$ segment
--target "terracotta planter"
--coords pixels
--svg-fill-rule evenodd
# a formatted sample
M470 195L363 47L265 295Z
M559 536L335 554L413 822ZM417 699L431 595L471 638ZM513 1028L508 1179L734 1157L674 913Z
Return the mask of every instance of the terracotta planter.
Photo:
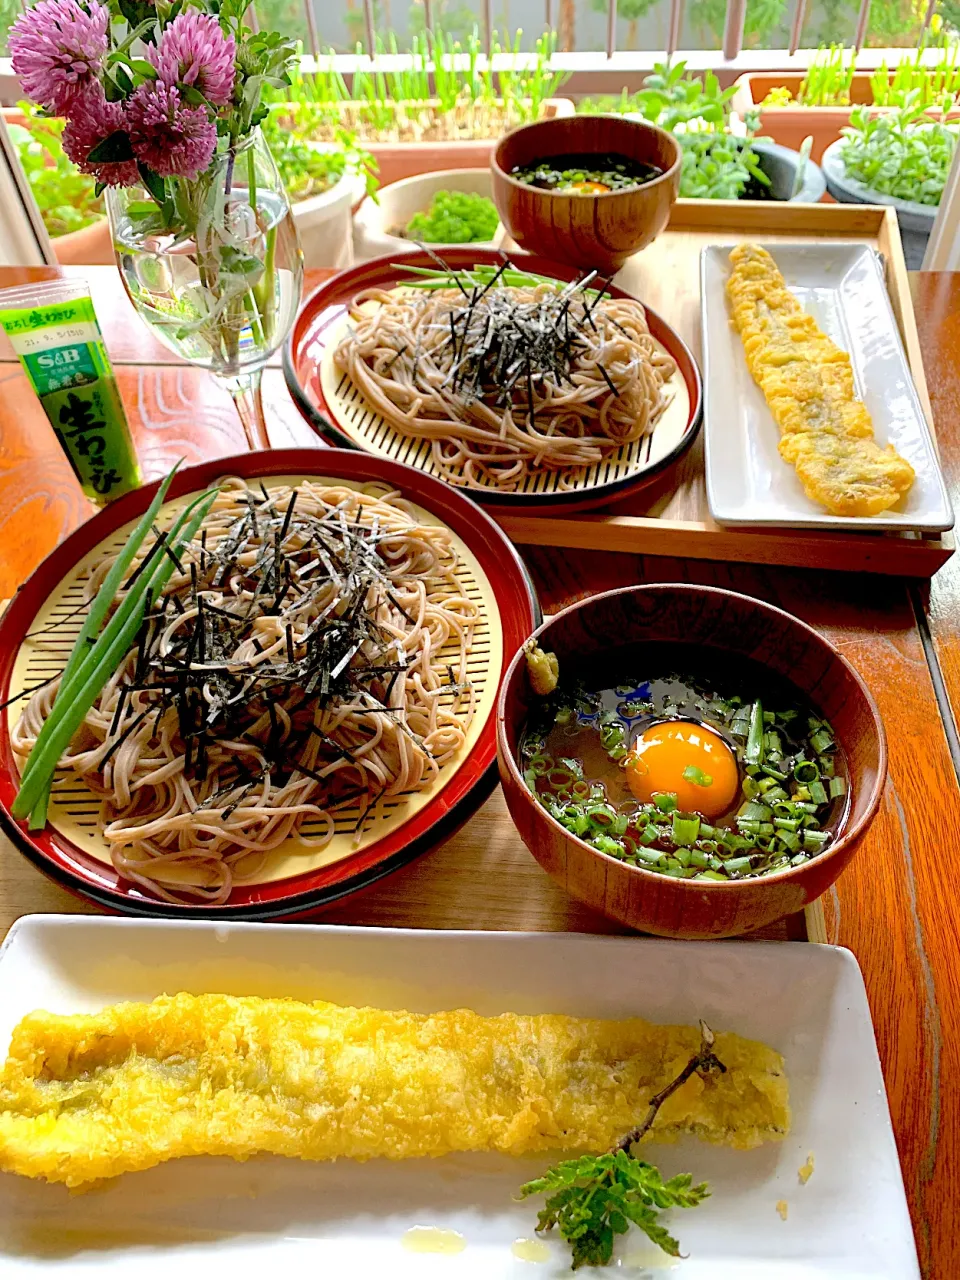
M849 124L853 105L872 105L873 100L869 73L856 73L851 84L851 105L831 107L801 106L795 103L784 107L772 106L760 108L760 136L768 136L781 145L798 150L806 137L813 136L812 158L819 163L826 148L841 136L841 129ZM748 111L756 110L770 91L776 88L786 88L795 96L800 92L803 76L783 73L747 73L736 80L737 91L731 101L731 107L742 119ZM941 112L930 112L932 118L940 118ZM949 118L957 118L958 113L950 113Z
M400 142L362 142L361 144L372 153L378 163L378 181L384 186L412 176L441 170L488 168L498 137L470 138L446 141ZM548 99L544 104L543 119L574 115L575 109L571 99Z
M58 261L62 265L113 265L115 260L111 235L107 218L102 216L95 222L80 230L50 239Z

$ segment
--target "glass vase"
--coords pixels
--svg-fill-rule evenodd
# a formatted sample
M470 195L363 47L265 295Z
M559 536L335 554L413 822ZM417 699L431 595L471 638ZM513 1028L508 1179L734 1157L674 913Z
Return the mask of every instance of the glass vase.
M162 204L143 187L107 188L106 199L116 257L126 291L139 314L162 343L191 364L210 371L233 394L251 449L269 447L260 391L262 370L289 333L300 302L303 270L302 255L290 204L268 148L258 129L232 146L225 139L212 165L194 181L173 177L165 181Z

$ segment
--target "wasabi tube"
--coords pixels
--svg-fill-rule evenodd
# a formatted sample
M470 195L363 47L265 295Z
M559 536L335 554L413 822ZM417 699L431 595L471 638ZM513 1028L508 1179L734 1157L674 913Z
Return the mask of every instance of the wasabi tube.
M141 485L142 481L123 405L97 322L88 285L82 281L58 279L0 291L0 321L87 496L101 505Z

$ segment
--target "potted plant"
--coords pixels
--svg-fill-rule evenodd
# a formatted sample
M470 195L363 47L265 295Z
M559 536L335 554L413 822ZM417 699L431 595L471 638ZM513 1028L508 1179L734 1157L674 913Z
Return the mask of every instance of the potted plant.
M354 135L345 130L339 130L334 140L324 143L305 141L297 128L289 129L272 110L261 126L290 200L307 268L340 268L351 265L353 258L352 211L367 194L373 199L377 187L376 168L372 155L357 145Z
M494 248L501 237L502 228L492 198L492 177L489 169L459 169L416 175L382 187L376 202L369 198L363 201L354 218L354 249L357 258L362 260L410 249L412 241L439 245L470 244L480 248Z
M796 151L753 136L755 122L749 117L741 123L730 110L734 88L722 90L715 75L709 73L702 79L686 76L684 62L669 66L659 63L637 94L623 93L619 99L586 100L578 105L579 111L613 110L655 123L675 135L683 152L680 198L763 199L817 203L826 191L820 167L809 161L809 144Z
M330 141L342 127L350 130L375 158L382 185L434 169L485 167L489 162L494 143L507 129L531 120L574 113L573 102L554 96L566 77L550 68L556 38L541 35L531 56L519 53L520 31L504 48L494 36L491 53L502 64L504 55L512 55L512 66L493 71L490 59L481 66L481 42L475 29L464 45L441 33L412 37L411 65L402 70L357 70L350 89L332 61L312 73L297 75L276 105L280 118L316 141ZM392 56L399 51L393 34L379 52Z
M58 260L62 264L111 264L114 260L112 244L102 200L95 192L95 179L79 171L64 153L62 142L64 120L43 117L28 103L19 103L17 116L7 119L8 133L17 150L19 158Z
M909 95L916 94L933 116L940 116L943 100L949 96L948 113L954 115L960 91L960 41L940 41L941 56L934 62L923 60L929 46L922 44L913 57L890 70L885 62L873 73L855 70L855 50L845 51L841 45L821 50L805 76L780 73L749 73L738 78L730 107L744 119L751 110L759 113L758 133L786 146L796 148L807 135L813 137L812 156L819 163L827 147L839 138L842 129L850 124L852 110L859 105L892 108L904 107Z
M912 270L920 267L956 147L960 125L930 118L921 104L914 103L898 110L882 112L859 106L852 111L850 125L842 130L844 136L828 147L822 160L829 193L840 202L891 205L896 207L907 266Z

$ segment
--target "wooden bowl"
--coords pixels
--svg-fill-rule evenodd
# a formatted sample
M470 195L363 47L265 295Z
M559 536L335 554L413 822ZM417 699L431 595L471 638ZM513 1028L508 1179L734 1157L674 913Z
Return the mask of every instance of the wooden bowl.
M548 814L527 788L516 760L532 700L522 648L512 661L501 688L497 713L498 761L508 807L523 839L539 863L574 896L608 916L638 930L666 937L692 939L719 938L747 933L806 906L825 892L849 863L875 815L886 776L886 739L877 706L857 672L821 635L791 615L755 599L720 589L678 584L637 586L593 596L555 615L536 632L543 649L557 653L561 667L593 657L609 667L611 651L650 642L694 644L758 662L774 675L791 681L832 725L846 759L851 797L846 821L838 839L823 853L800 866L754 879L724 883L676 879L626 864L579 840Z
M513 130L500 140L492 157L493 197L504 226L521 248L580 267L612 274L633 254L649 245L666 226L680 185L681 150L673 136L648 123L611 115L590 115L542 120ZM598 194L584 194L543 190L528 185L511 176L513 168L550 158L579 154L603 154L616 153L663 170L658 178L635 188Z

